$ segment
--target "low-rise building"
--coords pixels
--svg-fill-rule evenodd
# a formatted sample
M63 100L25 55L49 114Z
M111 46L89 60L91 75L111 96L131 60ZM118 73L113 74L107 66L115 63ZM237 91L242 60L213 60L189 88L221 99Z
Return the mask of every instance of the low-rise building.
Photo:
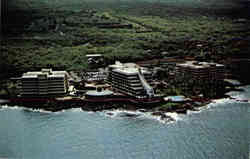
M86 92L85 97L88 99L92 99L105 98L112 97L113 93L112 91L108 90L90 90Z
M43 69L39 72L28 72L23 74L21 78L21 90L20 92L21 96L51 96L51 95L55 96L62 95L66 93L67 93L68 87L68 75L66 71L52 71L52 69Z
M93 71L91 72L90 71L82 73L82 78L85 79L83 80L88 82L97 81L102 81L106 80L107 77L106 72L102 71L103 72L97 71Z
M109 71L108 80L107 80L112 87L114 89L125 94L137 97L144 96L149 96L154 95L153 89L150 85L150 84L152 80L152 72L151 72L144 68L142 68L133 63L127 63L123 64L118 62L117 61L115 65L110 65L109 67Z
M87 54L86 57L87 57L87 61L89 65L94 65L98 64L99 65L103 64L104 60L104 58L102 54Z

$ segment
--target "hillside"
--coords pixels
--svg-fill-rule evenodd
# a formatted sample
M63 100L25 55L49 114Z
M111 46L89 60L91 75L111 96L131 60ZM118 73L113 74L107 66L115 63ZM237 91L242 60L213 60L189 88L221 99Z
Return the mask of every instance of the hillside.
M45 67L50 67L69 70L76 69L87 69L85 54L98 53L103 54L110 63L117 59L123 61L134 61L175 56L188 56L206 58L217 61L231 56L249 57L249 41L250 33L248 15L248 4L243 2L222 0L218 1L182 0L139 0L135 1L131 0L88 0L83 1L75 0L70 1L66 0L57 1L17 0L11 0L2 2L2 18L3 30L1 38L1 46L0 69L2 78L8 77L8 75L19 74L28 70L35 70ZM198 47L202 44L202 48Z

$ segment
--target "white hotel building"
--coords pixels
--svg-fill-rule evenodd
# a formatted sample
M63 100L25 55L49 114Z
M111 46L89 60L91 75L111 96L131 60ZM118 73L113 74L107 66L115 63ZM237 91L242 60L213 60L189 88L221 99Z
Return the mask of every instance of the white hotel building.
M68 89L68 73L65 71L52 71L52 69L43 69L39 72L28 72L23 74L21 78L21 90L20 92L21 96L54 96L63 95L67 93Z
M111 85L113 89L124 94L137 97L141 96L145 96L149 95L148 90L152 92L154 95L152 87L149 85L152 81L152 72L148 71L147 69L139 68L136 64L132 63L128 63L122 64L118 62L115 63L117 64L111 65L109 66L109 70L108 81Z

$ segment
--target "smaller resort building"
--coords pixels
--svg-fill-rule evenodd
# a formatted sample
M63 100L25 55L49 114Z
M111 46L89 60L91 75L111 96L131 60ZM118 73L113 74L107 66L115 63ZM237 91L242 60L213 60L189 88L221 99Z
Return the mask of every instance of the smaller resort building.
M124 94L136 97L138 98L142 97L150 97L154 96L154 91L150 84L152 81L152 72L151 72L145 68L140 67L134 63L125 63L123 64L119 62L117 62L113 65L109 65L109 71L107 80L110 85L111 85L113 89Z
M176 65L177 69L176 78L176 82L180 87L185 92L189 94L191 93L194 94L201 94L206 96L215 97L218 95L223 94L224 90L225 68L225 66L221 64L205 62L189 61L187 61L187 62L179 64Z
M90 90L86 92L85 97L88 99L94 98L92 99L105 98L111 97L113 96L113 92L109 90Z
M190 77L195 80L200 81L204 81L202 82L208 81L215 82L224 80L225 76L225 66L221 64L205 62L191 61L186 61L188 62L177 64L176 66L178 75L186 77Z
M52 69L42 69L41 71L37 72L28 72L23 74L21 78L21 88L20 92L21 96L42 96L55 95L53 96L64 95L68 90L68 73L65 71L52 71Z
M103 64L104 60L104 58L102 54L87 54L86 57L87 57L87 61L89 65L99 64Z

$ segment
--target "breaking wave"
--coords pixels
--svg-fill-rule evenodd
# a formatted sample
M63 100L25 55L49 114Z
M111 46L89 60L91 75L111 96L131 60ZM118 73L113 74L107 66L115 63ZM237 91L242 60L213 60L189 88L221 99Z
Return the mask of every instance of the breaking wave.
M0 111L3 110L23 110L32 112L47 113L52 113L52 112L41 109L35 109L29 108L18 106L13 106L4 105L0 106L0 109L1 107Z
M24 107L16 106L8 106L7 104L5 105L0 106L1 109L0 110L4 110L8 109L13 110L20 109L24 109Z
M164 114L168 117L166 118L162 118L161 116L157 115L152 115L153 112L144 112L137 110L138 111L121 110L108 110L110 111L105 111L103 112L104 116L111 118L119 119L126 118L133 118L150 119L159 121L161 123L173 123L173 122L182 120L182 118L180 114L168 112L166 113L162 113Z

